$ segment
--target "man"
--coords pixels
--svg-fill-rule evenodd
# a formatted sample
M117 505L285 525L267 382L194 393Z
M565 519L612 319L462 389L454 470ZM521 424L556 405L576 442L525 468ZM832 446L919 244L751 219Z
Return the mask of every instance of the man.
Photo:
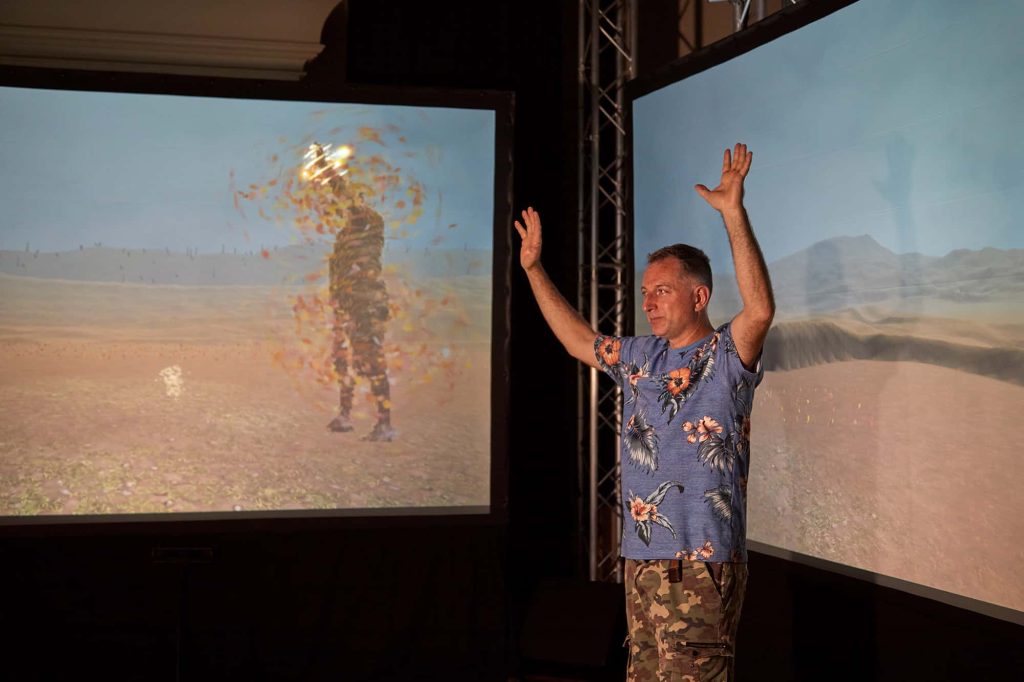
M618 338L599 336L557 291L541 265L541 224L538 214L530 207L514 225L522 238L521 261L546 322L570 354L589 365L606 371L624 390L621 475L625 509L622 550L625 561L625 580L630 649L629 680L732 680L734 641L746 583L745 528L750 416L754 389L762 377L760 352L774 314L774 302L767 270L743 206L743 184L753 157L742 143L725 152L720 184L713 190L699 184L694 189L722 216L730 242L743 308L730 322L714 329L706 312L713 286L707 255L694 247L678 244L650 253L641 290L644 311L655 336Z
M331 195L322 208L324 221L338 221L332 254L329 259L329 294L335 318L333 360L339 383L339 411L327 426L332 432L349 432L353 430L351 419L354 395L354 378L349 366L369 383L376 407L376 424L363 440L390 441L396 436L390 421L390 392L383 343L389 313L388 296L382 276L382 252L384 244L384 220L359 196L354 196L341 171L337 172L341 162L330 159L321 145L313 143L307 153L311 157L309 178L326 183Z

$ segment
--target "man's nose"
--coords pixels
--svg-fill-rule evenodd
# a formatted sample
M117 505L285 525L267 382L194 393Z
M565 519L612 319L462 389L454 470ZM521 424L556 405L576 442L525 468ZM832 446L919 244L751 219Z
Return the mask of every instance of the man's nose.
M643 300L643 310L646 312L654 309L655 305L653 297L651 294L645 294Z

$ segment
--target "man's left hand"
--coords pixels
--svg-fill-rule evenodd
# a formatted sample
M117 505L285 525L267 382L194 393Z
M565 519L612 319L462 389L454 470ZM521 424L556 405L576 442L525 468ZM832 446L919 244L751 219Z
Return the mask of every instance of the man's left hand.
M712 190L701 184L695 185L695 190L714 208L722 213L743 209L743 182L751 166L752 152L748 151L745 144L737 143L732 151L726 149L724 153L722 173L719 185Z

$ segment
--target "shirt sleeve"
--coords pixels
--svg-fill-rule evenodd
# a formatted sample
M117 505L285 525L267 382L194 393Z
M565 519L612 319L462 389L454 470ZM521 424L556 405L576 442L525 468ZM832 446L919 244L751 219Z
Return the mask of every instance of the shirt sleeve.
M763 355L763 348L755 360L754 369L750 370L744 366L738 354L731 332L731 323L727 323L719 327L719 361L730 376L745 380L754 387L758 386L763 378L764 372L762 359Z
M601 369L613 379L619 382L622 377L622 355L623 343L628 340L621 337L599 335L595 338L594 349L596 359Z
M600 367L610 377L625 388L631 374L637 372L639 368L653 352L652 345L657 342L657 337L619 337L598 335L595 340L595 356Z

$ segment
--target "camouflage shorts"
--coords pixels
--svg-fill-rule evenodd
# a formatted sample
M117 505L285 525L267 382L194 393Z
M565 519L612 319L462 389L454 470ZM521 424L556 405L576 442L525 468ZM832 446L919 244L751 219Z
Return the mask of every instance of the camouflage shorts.
M386 364L384 354L384 340L387 329L387 300L384 296L380 301L369 307L353 312L343 309L336 310L334 329L334 361L335 369L339 377L347 376L350 362L358 374L370 378L386 374Z
M627 680L631 682L727 682L733 679L734 643L747 580L747 565L743 563L712 563L697 561L625 559L626 612L628 629L629 661Z

